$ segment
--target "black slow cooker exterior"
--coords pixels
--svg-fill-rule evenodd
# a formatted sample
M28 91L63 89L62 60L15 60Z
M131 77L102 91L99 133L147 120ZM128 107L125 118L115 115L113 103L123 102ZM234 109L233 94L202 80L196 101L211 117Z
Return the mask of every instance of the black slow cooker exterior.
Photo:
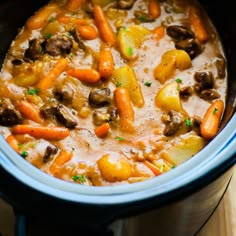
M53 235L53 227L57 228L57 233L54 235L70 235L75 229L80 228L80 235L104 235L108 232L107 227L113 222L118 219L127 219L127 217L132 217L129 221L135 225L137 232L135 235L142 231L140 227L142 224L145 229L145 235L150 235L147 228L156 227L159 236L178 235L187 236L195 234L210 216L221 199L230 181L233 171L233 167L236 161L235 133L236 121L235 113L236 95L236 84L235 80L236 74L236 48L235 44L236 40L236 32L235 28L236 16L231 2L227 1L223 3L219 1L202 0L201 3L205 8L217 29L221 37L224 47L228 63L228 72L229 76L227 105L223 121L222 132L230 124L229 130L233 129L233 135L224 146L216 154L214 158L218 158L222 155L223 162L219 161L214 163L210 166L208 171L191 181L185 181L182 185L157 195L152 194L148 197L139 196L139 192L133 194L133 198L126 198L123 202L124 194L120 193L116 195L116 200L112 201L114 195L109 195L111 200L108 204L98 200L96 203L96 194L93 201L85 200L81 201L70 198L58 196L56 193L44 191L28 184L23 181L12 171L3 164L0 164L0 190L1 194L14 208L18 216L24 216L18 220L27 219L29 230L37 235L49 235ZM48 1L42 0L33 1L29 0L9 0L7 1L0 1L0 63L2 63L5 55L10 44L16 35L19 29L33 12ZM12 154L7 151L0 156L4 160L5 156ZM6 145L4 140L0 137L0 147ZM40 232L38 227L36 233L34 230L36 225L42 225ZM24 227L18 235L24 235ZM21 220L16 226L22 227ZM97 199L102 197L98 194ZM122 236L126 235L125 231Z

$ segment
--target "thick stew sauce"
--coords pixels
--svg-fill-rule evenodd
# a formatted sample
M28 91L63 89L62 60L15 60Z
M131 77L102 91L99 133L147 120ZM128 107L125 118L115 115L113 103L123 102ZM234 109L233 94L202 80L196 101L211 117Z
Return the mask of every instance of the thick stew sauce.
M60 179L83 185L99 186L129 184L146 180L170 171L193 156L208 144L217 134L224 109L227 77L226 62L219 36L208 16L197 2L185 0L89 0L55 0L42 7L29 18L12 43L6 56L0 75L0 132L19 156L46 173Z

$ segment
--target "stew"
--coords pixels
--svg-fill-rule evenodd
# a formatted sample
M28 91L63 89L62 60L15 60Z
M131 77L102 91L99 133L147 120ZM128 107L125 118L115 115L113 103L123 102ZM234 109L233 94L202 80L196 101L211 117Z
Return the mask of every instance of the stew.
M45 5L31 16L20 30L10 47L2 66L0 80L0 132L19 156L44 172L57 178L83 185L100 186L130 184L146 180L163 174L177 167L203 149L217 134L223 113L227 90L227 78L226 61L222 45L217 31L206 13L197 1L183 0L66 0L54 0Z

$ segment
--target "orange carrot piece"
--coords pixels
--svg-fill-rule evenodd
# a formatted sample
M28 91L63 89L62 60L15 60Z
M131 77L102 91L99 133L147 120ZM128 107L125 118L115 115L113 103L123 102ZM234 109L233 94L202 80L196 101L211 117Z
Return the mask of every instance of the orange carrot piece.
M110 46L114 46L116 42L116 36L112 29L112 28L102 9L99 5L95 5L93 10L95 22L97 26L102 39L106 44L107 42Z
M200 127L201 136L207 139L211 139L215 137L218 131L219 126L223 112L224 108L224 102L221 100L215 100L210 106L205 114Z
M35 138L41 139L40 138L48 140L60 140L64 139L68 136L70 132L67 128L61 127L49 127L40 126L26 125L22 124L24 125L17 125L12 128L12 133L15 134L27 134Z
M125 88L120 87L115 90L115 94L114 94L116 106L117 106L119 117L120 115L121 128L125 131L129 132L133 132L134 130L134 112L130 97L128 90Z
M19 143L17 139L16 139L14 135L10 134L6 139L7 143L17 152L19 153L20 152Z
M110 128L110 127L109 123L105 123L101 125L97 127L96 127L94 131L97 136L97 137L102 138L103 138L108 135Z
M40 91L44 91L48 89L52 86L54 81L59 77L62 72L64 72L68 64L67 60L64 58L60 58L50 71L47 76L46 76L40 80L36 87L40 89Z
M196 36L196 37L200 43L204 43L208 40L209 36L206 27L205 27L203 19L202 20L200 9L197 8L193 6L190 6L189 11L189 17L190 23L192 26L194 32Z
M17 107L20 112L25 118L29 119L38 123L43 123L43 120L40 114L39 109L38 109L32 104L26 101L20 101L17 105Z
M67 2L65 6L66 10L67 8L68 10L73 12L79 10L84 1L85 0L67 0Z
M101 78L99 73L96 70L92 69L72 69L67 71L67 74L76 78L83 82L93 84L99 82Z
M53 162L50 167L50 172L52 175L56 175L58 172L63 166L65 164L71 160L73 155L73 153L65 150L62 150L58 155Z
M57 19L58 22L64 24L74 24L80 26L87 25L91 23L92 22L91 19L81 18L72 17L66 16L59 16Z
M100 56L98 68L99 74L100 74L102 78L108 79L112 74L114 69L114 62L112 53L110 49L111 48L105 48L101 51Z
M32 16L27 20L26 24L26 28L30 30L33 30L38 29L42 27L46 24L49 17L52 13L57 12L58 12L59 8L57 4L53 3L51 3L40 9Z
M157 27L152 31L154 35L155 35L158 40L162 39L164 37L165 33L163 26L159 26Z
M144 164L157 176L161 174L162 174L162 173L159 168L150 162L148 161L144 161L143 164Z
M148 9L149 14L153 17L156 18L158 18L159 17L161 13L161 9L159 4L157 0L149 0Z
M96 29L92 26L90 25L86 25L84 26L80 26L78 27L78 31L80 35L83 39L90 40L96 39L98 37L98 33Z

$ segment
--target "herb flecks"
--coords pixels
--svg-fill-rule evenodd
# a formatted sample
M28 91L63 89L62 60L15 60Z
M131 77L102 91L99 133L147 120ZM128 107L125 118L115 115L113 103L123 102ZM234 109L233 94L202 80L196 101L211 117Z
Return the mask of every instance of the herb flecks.
M152 83L151 81L148 81L144 83L145 86L150 87Z
M86 182L86 177L83 175L74 175L72 178L73 181L75 182L79 181L82 185L83 184Z
M122 85L122 83L120 82L116 82L115 86L116 84L116 87L121 87Z
M22 157L25 158L28 156L28 152L27 151L23 151L21 154Z
M115 139L118 141L124 141L125 139L125 138L118 136L117 135Z
M133 49L130 47L128 47L127 50L128 55L131 57L133 56Z
M39 88L33 89L35 88L30 88L30 90L29 88L27 92L28 94L33 96L38 94L40 91L40 89Z
M213 113L214 114L216 114L218 112L218 108L214 108Z
M178 83L182 83L182 79L181 78L177 78L175 81Z
M45 36L45 38L50 39L52 36L52 34L50 33L46 33Z
M187 127L191 127L192 125L192 121L191 120L187 118L188 119L184 119L186 120L184 121Z
M51 22L55 21L55 17L51 16L49 19L49 22Z

